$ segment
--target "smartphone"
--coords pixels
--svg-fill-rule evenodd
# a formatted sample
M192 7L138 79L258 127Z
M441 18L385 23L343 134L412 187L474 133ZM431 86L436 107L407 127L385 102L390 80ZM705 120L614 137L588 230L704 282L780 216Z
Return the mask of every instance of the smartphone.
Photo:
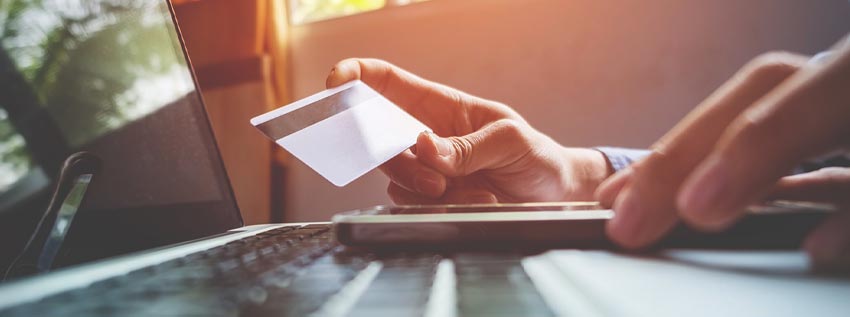
M453 248L509 248L521 246L584 248L613 248L614 244L605 235L605 223L614 216L614 210L602 208L597 202L554 202L550 203L449 205L418 205L378 206L336 214L332 219L337 240L344 245L360 247L408 247L419 246ZM773 201L749 207L743 218L731 227L719 232L706 233L694 230L680 223L655 247L792 249L799 248L805 236L828 215L837 209L831 205L807 202Z

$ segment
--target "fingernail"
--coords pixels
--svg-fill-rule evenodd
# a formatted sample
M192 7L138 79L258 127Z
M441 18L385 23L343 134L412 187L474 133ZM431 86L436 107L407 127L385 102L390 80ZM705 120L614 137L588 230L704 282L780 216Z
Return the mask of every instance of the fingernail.
M710 227L729 222L735 211L732 207L724 208L729 206L728 202L734 200L734 191L729 189L727 169L723 161L716 158L711 158L706 161L704 166L699 168L684 185L682 191L677 198L677 205L683 216L696 225Z
M429 133L429 137L433 142L436 148L438 155L445 157L450 156L452 152L452 147L451 142L445 139L439 137L433 133Z
M342 71L354 69L359 69L358 61L354 60L345 60L345 61L336 65L337 70L342 70Z
M442 175L427 171L420 171L415 174L414 181L414 186L416 190L420 193L427 195L431 197L437 197L441 196L443 192L445 187L444 178Z
M411 151L414 155L417 154L419 145L421 144L431 142L430 140L429 131L423 131L417 136L416 143L410 147Z

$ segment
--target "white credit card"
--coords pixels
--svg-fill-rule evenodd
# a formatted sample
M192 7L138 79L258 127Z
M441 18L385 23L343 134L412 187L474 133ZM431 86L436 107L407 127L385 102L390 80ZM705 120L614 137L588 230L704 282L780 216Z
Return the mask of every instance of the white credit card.
M336 186L343 186L372 170L415 144L419 133L431 130L426 126L361 81L353 81L336 88L329 89L251 119L250 123L275 142Z

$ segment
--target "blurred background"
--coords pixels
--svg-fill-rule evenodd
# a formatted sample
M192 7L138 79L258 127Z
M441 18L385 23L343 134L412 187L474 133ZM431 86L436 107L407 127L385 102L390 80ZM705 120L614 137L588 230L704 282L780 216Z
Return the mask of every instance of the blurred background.
M325 76L336 62L347 57L372 57L384 59L424 77L515 107L535 127L567 146L605 145L647 147L750 59L765 51L780 50L812 54L826 49L850 30L850 3L845 0L728 0L706 1L657 0L633 1L553 0L174 0L180 24L243 215L248 224L272 221L325 221L336 212L389 202L385 192L387 178L375 171L343 188L337 188L262 137L247 122L253 116L324 89Z

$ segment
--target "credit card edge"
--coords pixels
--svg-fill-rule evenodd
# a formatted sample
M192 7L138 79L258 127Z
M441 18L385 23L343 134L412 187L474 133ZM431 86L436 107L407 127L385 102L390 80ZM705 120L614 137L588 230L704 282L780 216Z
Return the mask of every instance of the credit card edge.
M249 120L252 126L256 126L301 108L308 106L316 101L317 101L354 86L363 81L358 80L354 80L340 86L318 92L314 94L296 101L279 107L254 117ZM364 83L363 84L380 96L376 91Z

